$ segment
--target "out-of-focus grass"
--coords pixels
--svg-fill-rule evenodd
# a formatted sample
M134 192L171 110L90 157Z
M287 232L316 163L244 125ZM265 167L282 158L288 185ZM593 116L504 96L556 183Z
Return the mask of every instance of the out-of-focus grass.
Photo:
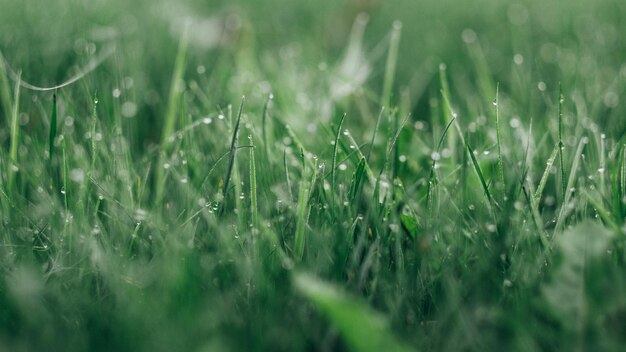
M474 1L471 6L459 0L426 1L324 0L315 2L271 1L61 1L43 6L38 1L0 1L0 187L0 350L367 350L380 344L425 350L619 350L624 343L624 244L626 209L624 90L626 48L620 39L626 8L620 1ZM15 87L22 81L47 88L81 75L104 58L97 68L69 86L47 92ZM247 99L238 115L242 95Z

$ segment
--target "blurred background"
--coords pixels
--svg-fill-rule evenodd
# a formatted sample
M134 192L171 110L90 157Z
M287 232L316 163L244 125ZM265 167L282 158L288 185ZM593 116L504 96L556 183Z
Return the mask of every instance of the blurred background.
M51 86L68 78L101 53L114 48L114 53L98 71L78 86L90 86L95 82L116 82L109 91L98 94L107 100L115 89L123 91L122 101L132 100L125 109L154 127L154 135L140 139L146 141L158 135L159 113L167 96L176 53L185 28L189 27L189 53L185 76L187 84L201 89L208 100L203 104L208 110L244 94L262 96L272 91L288 110L299 115L294 124L329 114L326 97L311 95L311 88L322 86L335 101L352 93L371 94L371 109L376 110L384 75L387 49L394 22L402 25L393 102L414 113L414 119L426 119L430 99L438 96L440 63L446 64L453 101L478 115L478 95L495 96L495 82L499 82L503 91L516 96L514 115L527 122L531 117L541 120L546 111L536 100L556 100L558 83L562 82L565 96L585 101L586 113L608 131L623 133L625 125L624 119L618 118L626 71L624 56L626 41L621 39L626 6L620 1L504 1L478 0L469 4L456 0L426 1L394 1L360 0L301 2L282 0L243 1L92 1L64 0L44 5L40 1L2 1L0 16L0 50L13 71L21 70L24 81L41 86ZM6 133L3 129L0 141L6 141Z

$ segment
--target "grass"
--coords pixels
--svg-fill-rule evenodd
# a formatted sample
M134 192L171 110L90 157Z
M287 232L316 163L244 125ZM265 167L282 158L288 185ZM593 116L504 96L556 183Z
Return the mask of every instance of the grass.
M62 0L53 6L0 0L0 351L65 350L71 351L388 350L448 351L471 350L621 350L625 342L626 301L621 293L626 287L626 160L624 106L626 44L619 40L626 9L618 0L543 1L525 0L514 3L478 0L470 10L458 0L432 2L396 1L223 1L137 2Z

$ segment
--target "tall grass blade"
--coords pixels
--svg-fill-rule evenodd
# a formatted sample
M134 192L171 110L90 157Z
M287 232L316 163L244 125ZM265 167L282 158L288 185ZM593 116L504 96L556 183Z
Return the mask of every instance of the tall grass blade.
M560 148L557 143L554 148L552 153L549 158L546 164L547 165L541 178L537 189L534 195L533 200L534 206L537 207L540 201L548 179L552 168Z
M161 148L158 162L156 168L156 202L160 203L163 197L163 193L165 185L165 170L164 165L169 153L169 143L175 128L177 111L177 107L183 90L183 76L186 65L186 60L188 40L188 27L185 27L178 49L170 84L170 89L164 117L164 123L161 135Z
M562 189L563 201L565 201L566 187L566 175L564 165L564 161L563 152L564 148L563 137L563 108L564 98L562 92L562 86L559 82L558 110L558 137L559 151L560 169L561 183Z
M398 53L401 34L402 24L399 20L393 23L393 27L391 35L389 49L386 63L385 72L383 83L383 87L381 105L383 107L389 107L391 102L392 89L394 81L396 68L398 57Z
M317 165L315 164L311 171L310 171L312 175L310 179L307 179L308 175L308 167L305 163L303 166L303 175L300 183L297 207L296 212L297 219L296 220L296 230L294 244L295 259L298 261L302 260L304 254L306 238L305 237L306 226L307 226L311 208L309 203L310 197L316 178Z
M11 108L13 104L11 96L11 90L9 82L7 69L4 58L0 51L0 101L3 107L5 116L11 116Z
M18 73L18 76L16 81L14 97L11 116L11 137L9 155L10 163L13 164L9 166L8 188L7 192L9 193L13 192L14 187L16 170L18 169L17 163L19 131L19 112L20 90L21 74Z
M251 223L253 230L253 232L258 230L259 226L258 210L257 191L257 178L256 173L255 150L253 137L251 134L249 137L250 144L249 153L249 169L250 195L251 217Z
M488 187L488 185L484 177L484 175L482 171L474 154L473 150L469 144L470 143L466 143L466 147L469 154L471 158L474 169L479 179L484 192L488 200L489 205L491 205L493 199Z
M347 114L343 114L338 125L334 142L333 151L332 165L331 170L331 184L334 190L335 188L337 163L338 150L344 121Z
M233 130L233 135L231 140L231 144L229 153L227 171L222 192L222 206L220 209L220 215L222 215L226 206L228 190L232 175L235 161L235 157L237 149L238 137L241 119L242 114L245 100L245 96L242 96L240 104L239 109L236 120Z
M262 115L262 134L263 142L266 154L269 159L269 155L269 143L267 133L267 119L270 105L273 100L273 94L270 93L270 94L264 105Z
M566 191L563 202L558 215L554 232L554 237L561 228L568 208L568 204L575 189L573 188L576 180L576 174L578 170L580 160L585 143L584 140L581 140L576 151L572 164L569 177L566 186Z
M502 154L501 141L500 119L499 112L499 83L497 83L496 88L496 97L494 103L496 114L496 134L497 138L498 160L498 174L500 183L503 191L507 189L506 188L504 173L503 158Z

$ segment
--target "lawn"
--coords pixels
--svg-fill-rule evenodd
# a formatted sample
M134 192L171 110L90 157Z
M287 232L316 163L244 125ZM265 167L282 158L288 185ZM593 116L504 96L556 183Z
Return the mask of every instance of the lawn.
M58 0L53 2L0 0L0 351L619 351L626 346L626 45L626 4L621 0L420 1L344 0L213 0Z

